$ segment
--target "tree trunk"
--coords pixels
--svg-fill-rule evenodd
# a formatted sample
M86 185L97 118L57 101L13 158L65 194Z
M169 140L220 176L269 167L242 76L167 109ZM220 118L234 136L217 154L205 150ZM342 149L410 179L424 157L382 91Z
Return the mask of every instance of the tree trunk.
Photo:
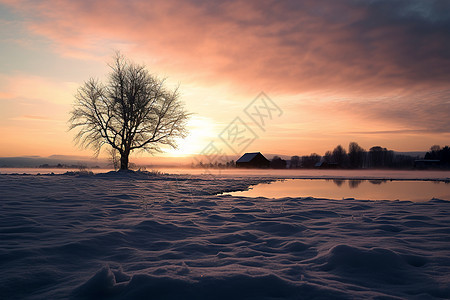
M129 153L125 152L123 152L121 153L120 166L120 170L128 170L129 157Z

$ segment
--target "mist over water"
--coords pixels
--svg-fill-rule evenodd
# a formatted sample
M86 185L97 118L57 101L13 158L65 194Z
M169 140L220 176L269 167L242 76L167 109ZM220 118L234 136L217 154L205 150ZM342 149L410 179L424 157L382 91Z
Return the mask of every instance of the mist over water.
M430 170L379 170L375 169L365 170L331 170L309 169L242 169L234 168L222 169L200 168L148 166L144 169L148 171L157 171L169 174L184 174L199 175L204 174L218 176L265 176L274 176L284 178L341 178L384 179L450 179L450 171ZM62 174L73 171L78 171L81 169L61 168L0 168L0 174L30 174L34 175L39 174L49 174L53 172L55 174ZM107 173L113 169L97 168L86 168L94 173Z

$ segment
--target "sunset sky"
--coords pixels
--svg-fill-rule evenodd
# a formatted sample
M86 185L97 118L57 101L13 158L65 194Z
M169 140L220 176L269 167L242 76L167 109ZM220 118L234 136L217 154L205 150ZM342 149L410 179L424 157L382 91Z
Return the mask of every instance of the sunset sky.
M189 125L192 134L181 144L179 151L169 151L170 155L200 154L211 141L228 153L233 153L220 138L222 132L238 117L258 137L248 146L238 151L292 155L321 154L341 143L346 148L349 142L356 141L366 149L378 145L397 151L427 151L432 144L448 145L450 141L450 1L378 0L228 1L172 0L52 1L0 0L0 156L48 155L91 155L92 151L80 150L73 142L74 132L68 132L68 119L77 88L90 77L104 80L109 71L107 65L116 49L137 63L145 63L152 74L167 78L168 86L180 88L181 96L192 116ZM266 120L264 128L258 127L244 111L262 91L279 110Z

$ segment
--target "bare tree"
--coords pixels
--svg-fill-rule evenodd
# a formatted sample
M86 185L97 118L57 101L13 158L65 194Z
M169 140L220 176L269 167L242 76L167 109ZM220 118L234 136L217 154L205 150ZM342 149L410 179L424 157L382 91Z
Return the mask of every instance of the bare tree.
M130 153L135 150L140 150L152 153L162 151L161 146L169 146L176 149L176 139L186 137L186 122L189 115L185 110L180 100L177 89L169 90L165 88L164 81L150 74L143 65L138 65L128 60L118 52L112 64L108 82L104 84L92 78L83 84L78 90L74 107L71 113L70 124L70 129L80 129L75 138L78 144L86 148L91 148L95 151L95 155L99 154L103 145L108 144L120 154L120 170L128 169Z

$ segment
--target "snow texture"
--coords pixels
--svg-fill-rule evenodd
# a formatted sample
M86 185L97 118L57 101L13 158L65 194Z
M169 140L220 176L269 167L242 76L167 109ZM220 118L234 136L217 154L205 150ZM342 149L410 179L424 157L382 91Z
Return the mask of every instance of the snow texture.
M0 299L283 299L429 299L450 298L450 202L437 199L422 203L391 201L336 200L305 198L286 198L276 199L235 197L215 194L226 191L244 190L252 184L270 181L272 178L226 177L148 174L126 172L91 175L60 175L48 176L0 175Z

